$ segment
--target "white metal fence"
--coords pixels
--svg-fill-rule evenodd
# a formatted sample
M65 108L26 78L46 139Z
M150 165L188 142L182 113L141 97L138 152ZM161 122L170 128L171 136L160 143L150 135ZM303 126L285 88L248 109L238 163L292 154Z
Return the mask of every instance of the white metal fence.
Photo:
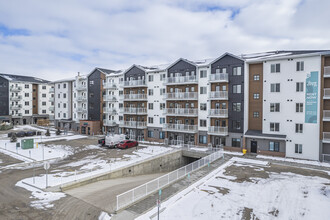
M217 151L213 153L196 161L178 169L160 177L154 180L148 182L133 189L123 193L117 196L117 202L116 209L117 211L130 205L139 200L144 198L162 188L167 186L172 183L180 179L186 177L190 173L197 170L222 157L223 157L223 152Z

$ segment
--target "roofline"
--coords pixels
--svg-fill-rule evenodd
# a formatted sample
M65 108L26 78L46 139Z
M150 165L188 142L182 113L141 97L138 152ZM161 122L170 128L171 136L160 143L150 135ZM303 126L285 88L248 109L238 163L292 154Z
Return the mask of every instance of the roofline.
M232 54L228 52L225 53L208 64L209 65L211 65L217 61L223 58L223 57L228 55L240 60L244 62L245 62L245 60L238 56Z
M180 61L184 61L196 67L197 69L198 66L194 63L188 60L183 58L180 58L174 62L167 67L166 70L167 72L169 69L170 68Z
M123 72L123 75L127 73L129 71L134 67L136 67L140 69L141 70L146 73L147 71L146 70L141 68L139 65L134 64L132 65L127 69Z

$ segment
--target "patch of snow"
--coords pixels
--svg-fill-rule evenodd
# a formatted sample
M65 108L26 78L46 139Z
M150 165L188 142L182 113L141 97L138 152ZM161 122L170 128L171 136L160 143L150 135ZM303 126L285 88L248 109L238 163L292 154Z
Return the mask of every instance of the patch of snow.
M23 183L23 181L20 181L16 183L16 186L21 187L31 192L31 197L29 198L35 199L35 200L31 202L31 206L37 209L46 209L55 206L51 203L62 198L66 196L66 194L57 192L56 193L52 192L45 192L41 190Z
M243 156L243 153L241 152L235 152L225 151L221 151L222 153L232 155Z
M111 219L111 215L110 215L107 213L102 211L99 217L98 216L98 220L110 220Z
M204 152L210 150L207 148L203 148L191 147L193 148L189 148L189 150L200 151Z
M269 162L268 161L264 161L249 159L234 157L229 160L231 160L236 162L247 163L260 165L264 166L269 165Z
M312 161L300 159L284 158L279 157L265 156L261 155L257 155L256 157L261 159L265 159L272 160L288 162L304 164L309 165L319 166L326 167L330 167L330 163L320 162L316 161Z

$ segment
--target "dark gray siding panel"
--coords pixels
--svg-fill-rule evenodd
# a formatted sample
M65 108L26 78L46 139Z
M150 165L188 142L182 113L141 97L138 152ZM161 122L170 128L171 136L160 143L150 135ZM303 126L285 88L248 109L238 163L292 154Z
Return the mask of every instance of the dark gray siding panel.
M185 60L181 60L168 69L168 77L170 77L170 74L173 73L182 73L182 76L185 76L187 71L190 75L193 70L196 76L196 67L193 65L189 63L184 61Z
M229 77L228 92L228 128L229 132L239 133L243 133L244 121L244 61L241 60L229 55L226 55L211 65L211 73L215 73L217 68L227 68L227 72ZM234 112L233 109L233 103L241 103L241 111L239 112ZM236 67L240 67L242 68L240 76L234 76L233 73L233 68ZM241 85L241 93L239 94L234 94L233 91L233 86L236 85ZM240 121L241 124L240 129L234 129L233 126L234 121Z
M97 70L96 70L91 74L89 75L88 80L88 120L95 121L103 120L100 118L100 114L101 110L100 107L101 97L100 93L101 89L101 81L102 83L101 76L101 72ZM91 81L93 81L92 85L91 82Z
M9 115L9 82L8 80L3 78L4 77L0 77L0 111L0 115Z
M130 70L125 73L124 80L127 81L129 81L126 79L131 78L135 79L133 80L138 80L139 78L141 79L145 79L145 72L139 68L135 66L133 66Z

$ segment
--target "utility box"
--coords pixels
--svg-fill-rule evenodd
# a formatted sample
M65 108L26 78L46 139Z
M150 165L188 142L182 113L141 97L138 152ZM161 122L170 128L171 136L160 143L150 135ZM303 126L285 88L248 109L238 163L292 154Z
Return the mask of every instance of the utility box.
M34 139L24 139L26 140L21 140L21 148L24 149L33 149L34 147Z

